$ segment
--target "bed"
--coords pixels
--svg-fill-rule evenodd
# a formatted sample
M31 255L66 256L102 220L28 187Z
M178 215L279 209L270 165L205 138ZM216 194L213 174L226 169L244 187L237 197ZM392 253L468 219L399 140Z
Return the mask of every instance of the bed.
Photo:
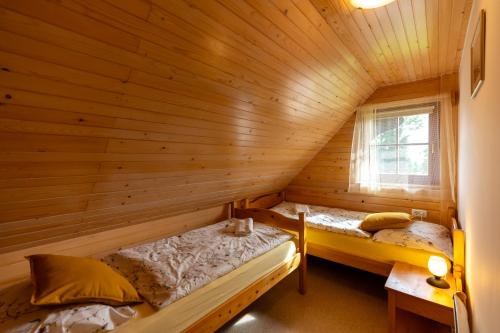
M212 332L216 330L289 274L299 268L299 291L304 294L306 289L305 274L306 270L305 251L305 225L295 223L291 225L284 221L274 220L264 224L256 223L254 231L250 236L240 237L226 234L229 221L226 220L178 235L148 243L107 253L102 259L129 279L148 302L137 305L117 307L104 306L64 308L67 321L69 313L71 320L82 311L99 311L98 322L105 327L113 318L113 332ZM25 310L28 316L19 316L19 323L38 323L40 314L37 309L26 311L22 302L23 293L29 297L29 284L24 282L14 286L18 289L11 298L15 299L15 304L6 310L1 307L6 303L0 301L0 310L14 317ZM172 280L177 289L169 289L167 293L163 293L156 287L148 295L148 289L144 289L144 281L148 284L147 276L169 270L175 265L175 274L163 276ZM17 327L11 323L2 326L0 322L0 330ZM299 236L295 239L293 235L279 230L278 228L292 231ZM137 267L147 267L149 269L141 276L136 275L143 272ZM137 261L137 256L145 255L144 261ZM21 331L30 332L29 328L25 327ZM4 300L7 294L0 292ZM95 317L95 312L86 317ZM204 279L207 275L214 279ZM43 315L48 315L45 307ZM177 281L176 276L183 276ZM164 264L172 261L172 265ZM84 328L80 332L88 332ZM189 278L190 273L195 279ZM190 263L191 257L196 257Z
M423 233L431 231L444 234L441 246L436 248L429 247L422 241L415 247L411 240L408 245L406 230L384 230L373 235L365 233L356 227L367 213L349 211L341 209L311 205L313 213L306 217L298 215L290 210L291 203L285 201L285 194L281 192L267 195L250 200L246 199L234 202L232 212L233 216L240 218L252 217L255 221L265 221L286 219L291 224L299 222L307 224L307 253L312 255L388 277L395 261L404 262L423 267L427 267L428 255L439 254L445 257L457 280L457 285L461 291L464 263L464 235L450 211L450 228L430 223L414 222L412 226L418 232ZM391 242L389 238L398 236L400 241Z
M299 265L300 259L296 254L294 242L287 242L244 265L186 296L161 310L157 311L146 302L136 307L138 316L115 331L120 333L145 332L213 332L255 300L292 271Z

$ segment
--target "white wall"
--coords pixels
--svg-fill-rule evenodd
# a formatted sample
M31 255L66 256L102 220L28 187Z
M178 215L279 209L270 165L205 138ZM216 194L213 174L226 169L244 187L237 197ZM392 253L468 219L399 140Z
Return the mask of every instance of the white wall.
M471 303L473 327L475 333L487 333L500 332L500 128L500 0L478 0L474 2L467 32L460 70L459 140L459 177L458 202L459 218L466 231L466 281ZM473 32L481 9L486 9L486 75L485 82L478 94L473 100L470 96L470 46Z

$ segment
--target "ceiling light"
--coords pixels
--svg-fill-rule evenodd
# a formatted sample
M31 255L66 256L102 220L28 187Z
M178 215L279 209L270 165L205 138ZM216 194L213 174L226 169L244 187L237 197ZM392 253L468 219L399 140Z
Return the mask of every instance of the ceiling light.
M387 5L396 0L351 0L351 4L355 7L361 9L368 9L375 8Z

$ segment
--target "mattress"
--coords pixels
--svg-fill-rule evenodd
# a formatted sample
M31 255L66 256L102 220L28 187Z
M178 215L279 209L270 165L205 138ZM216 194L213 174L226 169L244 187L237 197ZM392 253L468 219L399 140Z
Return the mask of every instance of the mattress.
M450 231L444 226L423 221L414 221L409 227L398 229L385 229L372 234L362 230L359 227L365 216L369 214L365 212L350 211L344 209L310 205L307 205L309 212L306 217L306 224L309 228L309 233L313 230L318 234L323 234L316 231L322 231L327 232L323 238L329 233L335 234L347 237L346 243L361 244L371 244L369 249L381 249L390 248L405 253L409 253L414 249L426 254L427 259L430 253L445 256L449 260L453 260L453 250ZM290 202L283 202L270 209L290 218L297 218L297 210L304 205ZM366 242L358 242L349 238L356 238L368 241ZM317 242L313 239L309 235L309 242ZM353 248L349 253L358 254ZM359 256L363 256L363 251L360 250ZM379 253L381 258L390 256L383 255ZM342 238L331 236L333 238L344 239ZM383 254L388 251L382 250ZM389 246L383 246L384 243Z
M231 272L200 288L166 307L156 311L146 303L135 306L134 309L138 312L138 316L112 332L131 333L181 332L197 321L228 300L234 295L243 290L264 275L272 271L281 265L291 260L295 254L296 248L293 241L287 241L264 254L244 264Z
M379 242L370 239L348 236L342 234L316 229L308 229L308 242L316 244L337 251L353 255L359 257L375 261L392 265L396 262L403 262L422 267L427 267L429 255L437 253L426 250L407 247L403 247L399 245ZM450 268L451 264L450 260L446 257L448 268Z

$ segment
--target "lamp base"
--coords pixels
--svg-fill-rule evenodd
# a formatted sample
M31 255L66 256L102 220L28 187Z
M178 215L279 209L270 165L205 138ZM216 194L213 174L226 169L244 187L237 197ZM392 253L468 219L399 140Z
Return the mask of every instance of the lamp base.
M450 287L449 283L445 280L441 278L432 276L434 277L430 277L426 280L428 284L429 284L437 288L444 289L449 289Z

